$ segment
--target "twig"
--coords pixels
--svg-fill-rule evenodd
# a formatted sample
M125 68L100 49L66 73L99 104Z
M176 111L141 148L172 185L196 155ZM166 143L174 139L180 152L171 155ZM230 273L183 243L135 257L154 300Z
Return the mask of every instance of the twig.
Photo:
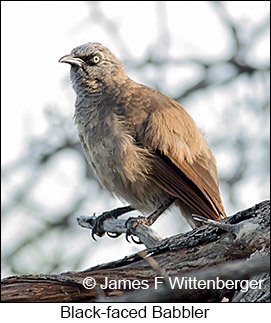
M234 224L225 223L220 221L217 221L202 217L202 216L194 214L192 214L193 219L200 222L207 224L211 226L216 227L222 230L230 233L233 234L235 230L236 225Z
M137 236L144 245L148 248L152 248L156 246L162 239L153 229L147 226L142 224L138 224L133 230L133 234ZM107 219L102 223L102 228L104 232L117 233L126 233L127 229L126 224L126 220L120 219ZM94 222L96 218L95 216L79 216L77 219L78 224L82 227L89 229L92 229Z

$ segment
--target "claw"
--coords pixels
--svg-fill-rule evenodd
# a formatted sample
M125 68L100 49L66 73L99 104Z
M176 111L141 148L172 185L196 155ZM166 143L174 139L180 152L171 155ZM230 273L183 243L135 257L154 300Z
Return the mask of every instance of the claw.
M136 239L135 238L132 234L131 237L132 241L136 244L143 244L139 238L137 236L138 240Z
M101 236L99 237L103 236L104 233L100 232L99 233L98 225L96 224L94 224L92 230L91 236L94 241L97 241L95 237L96 236Z
M101 227L101 223L110 216L109 214L111 213L107 212L104 212L104 213L97 217L96 218L93 224L92 229L92 233L91 235L93 239L94 240L96 241L95 235L101 237L106 233L102 231Z
M129 236L131 236L131 233L128 232L128 229L125 235L126 240L128 243L132 243L129 241Z
M111 238L116 238L120 236L121 234L122 233L111 232L107 232L107 235Z
M136 218L131 217L129 218L128 218L125 224L125 225L127 229L125 237L128 242L131 243L128 238L129 238L129 236L131 237L132 241L136 244L142 244L142 243L138 237L138 240L134 238L134 236L129 227L128 226L129 221L132 221L130 220L134 221L134 223L132 222L132 226L137 225L137 223L144 217L140 217Z
M97 241L95 237L95 232L92 231L91 236L94 241Z

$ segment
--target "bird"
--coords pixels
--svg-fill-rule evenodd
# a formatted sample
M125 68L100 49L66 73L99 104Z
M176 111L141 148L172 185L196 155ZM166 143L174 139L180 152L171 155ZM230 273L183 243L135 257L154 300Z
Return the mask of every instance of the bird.
M192 228L201 224L193 218L193 214L212 220L221 220L226 216L220 195L218 173L215 159L202 132L185 109L175 100L155 89L135 82L127 75L121 62L108 48L97 42L89 42L73 49L70 54L63 56L58 62L70 64L70 80L76 95L74 119L85 155L103 187L111 194L129 205L106 212L98 217L92 232L93 239L104 234L100 224L108 217L116 217L136 209L143 215L137 222L152 225L162 213L173 205L177 206L181 214Z

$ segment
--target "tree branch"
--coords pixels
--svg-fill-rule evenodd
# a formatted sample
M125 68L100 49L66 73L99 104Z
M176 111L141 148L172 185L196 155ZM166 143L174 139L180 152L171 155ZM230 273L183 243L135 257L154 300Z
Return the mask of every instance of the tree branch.
M264 201L249 209L240 212L221 221L222 223L227 224L226 228L233 228L230 232L223 227L217 227L214 223L202 226L185 233L170 237L159 242L156 246L116 261L100 265L78 272L68 272L57 275L29 275L8 277L2 280L1 297L3 302L94 302L102 300L115 301L129 300L134 301L177 301L218 302L226 298L230 301L241 301L245 299L252 301L268 301L270 292L269 279L268 273L269 262L266 257L270 252L270 201ZM170 277L196 277L203 280L219 278L223 280L249 279L264 280L263 289L259 289L240 294L238 289L219 289L189 290L170 290L165 282L162 290L153 288L157 276L164 277L164 282ZM96 279L96 287L92 289L85 289L83 282L88 276ZM146 290L135 290L129 283L137 282L137 286L145 281L150 287ZM127 284L101 289L106 279L117 283L121 282ZM265 272L265 276L259 276Z
M180 288L176 283L175 288L168 289L167 284L159 285L143 291L124 294L122 296L114 298L114 302L147 302L151 300L153 302L162 302L166 300L169 302L198 302L207 296L208 301L215 301L231 294L227 288L216 288L212 282L219 279L219 283L218 287L222 286L222 282L231 281L246 280L255 274L270 272L270 261L269 256L250 260L241 260L233 261L219 265L214 266L210 268L193 271L189 274L180 275L173 281L186 282L195 282L195 287L191 283L192 288ZM209 290L198 288L196 282L198 282L201 281L202 286L213 286L215 287ZM236 287L237 287L239 284L237 282Z

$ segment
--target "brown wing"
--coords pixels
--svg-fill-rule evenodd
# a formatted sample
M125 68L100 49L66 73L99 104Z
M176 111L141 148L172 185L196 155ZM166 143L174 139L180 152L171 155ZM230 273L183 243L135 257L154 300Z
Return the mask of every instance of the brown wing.
M207 174L200 173L202 166L200 164L202 160L197 160L190 166L185 160L181 163L176 162L176 164L172 162L169 158L157 151L153 169L152 180L159 186L171 195L179 199L190 207L195 213L211 219L217 220L225 216L224 210L217 187L209 176L205 177Z
M144 88L151 96L151 100L149 109L150 113L144 127L144 132L138 132L139 136L139 141L149 148L155 151L155 156L153 164L153 172L151 176L152 180L160 187L192 208L198 214L216 220L226 216L221 200L219 191L217 170L215 160L202 134L186 111L175 101L157 91L148 88Z

